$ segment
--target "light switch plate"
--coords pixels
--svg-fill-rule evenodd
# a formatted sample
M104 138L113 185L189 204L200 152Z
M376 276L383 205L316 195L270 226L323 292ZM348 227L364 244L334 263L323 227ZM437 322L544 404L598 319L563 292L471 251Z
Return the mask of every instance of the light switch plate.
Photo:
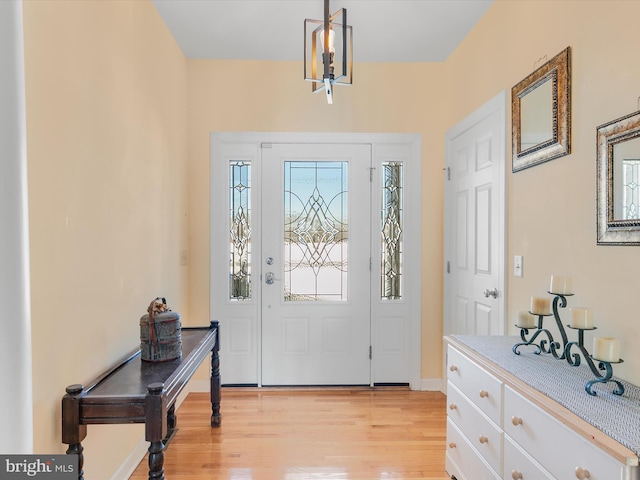
M519 277L523 277L523 257L520 255L515 255L514 258L514 276Z

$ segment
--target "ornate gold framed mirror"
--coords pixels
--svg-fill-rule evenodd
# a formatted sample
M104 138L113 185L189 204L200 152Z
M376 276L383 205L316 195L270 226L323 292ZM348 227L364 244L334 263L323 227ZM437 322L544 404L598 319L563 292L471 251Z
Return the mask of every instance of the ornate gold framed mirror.
M640 245L640 111L612 121L597 128L597 244L602 245Z
M513 87L511 93L512 115L512 171L515 172L559 157L570 153L571 108L570 95L571 72L570 65L570 47L567 48L537 69Z

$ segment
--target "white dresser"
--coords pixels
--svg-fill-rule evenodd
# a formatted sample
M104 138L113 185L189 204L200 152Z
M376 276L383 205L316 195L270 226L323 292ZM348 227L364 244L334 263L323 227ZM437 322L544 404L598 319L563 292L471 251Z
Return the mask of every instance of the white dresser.
M578 479L601 480L640 480L636 445L640 443L640 428L635 429L634 422L640 423L640 403L634 398L640 391L631 391L631 398L612 396L604 385L595 398L584 391L585 378L592 379L582 367L572 367L562 360L553 359L550 355L535 355L523 348L520 356L511 353L511 346L518 341L517 337L481 337L445 336L447 352L447 403L448 407L446 469L450 477L460 480L508 479L521 480L567 480ZM602 429L615 432L618 440L604 433ZM629 419L621 418L630 411Z

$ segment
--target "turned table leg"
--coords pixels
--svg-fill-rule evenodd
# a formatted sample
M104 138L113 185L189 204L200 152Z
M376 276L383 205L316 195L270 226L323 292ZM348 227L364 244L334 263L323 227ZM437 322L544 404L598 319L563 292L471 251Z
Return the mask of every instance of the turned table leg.
M221 427L221 421L220 407L221 401L221 382L220 371L219 348L220 333L219 326L219 322L213 320L212 325L217 328L216 343L211 353L211 366L210 389L210 397L212 409L211 422L211 427Z
M150 444L148 451L149 480L165 480L164 471L164 448L163 439L167 430L167 416L164 410L163 399L162 395L164 388L164 383L153 383L148 386L148 391L145 402L145 438Z
M83 395L84 385L76 384L66 387L66 394L62 400L62 442L70 446L65 453L78 455L78 480L84 480L83 466L84 462L83 448L80 442L85 438L87 433L86 426L80 423L80 399Z

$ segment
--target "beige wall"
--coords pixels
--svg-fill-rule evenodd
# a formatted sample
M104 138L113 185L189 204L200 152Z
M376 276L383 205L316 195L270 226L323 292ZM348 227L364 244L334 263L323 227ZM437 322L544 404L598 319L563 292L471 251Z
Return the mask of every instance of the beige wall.
M599 125L637 109L638 79L636 24L640 14L640 2L498 0L445 64L356 64L353 87L336 87L334 106L327 106L322 94L312 95L298 63L185 60L150 2L134 1L24 1L31 240L35 450L44 453L64 451L60 439L60 399L67 384L87 382L137 344L139 317L152 297L163 294L191 325L209 321L209 132L216 131L418 132L423 137L423 225L422 378L441 377L443 174L445 131L504 89L508 89L533 70L533 63L546 54L548 59L569 45L573 48L573 154L515 174L508 173L508 313L527 307L531 294L545 291L551 273L573 275L576 293L569 305L593 307L599 335L620 336L625 363L615 368L620 376L640 385L640 351L634 348L639 297L634 290L639 248L595 246L595 129ZM143 434L140 426L90 426L86 450L86 478L109 478ZM524 278L514 278L511 274L513 254L524 255ZM189 251L189 268L178 266L181 249Z
M62 453L60 400L67 385L88 382L139 344L139 319L154 296L165 296L174 310L187 312L187 268L179 266L179 250L187 248L186 169L187 145L187 75L185 59L150 1L50 2L24 0L29 200L30 205L33 371L35 451L39 453ZM109 478L143 436L142 425L128 426L89 426L86 447L86 479Z
M500 90L510 88L534 70L534 62L546 55L549 59L568 46L572 47L572 154L514 174L508 165L508 314L529 307L530 295L548 291L550 274L571 275L576 295L568 299L568 306L587 306L593 309L597 333L585 333L585 344L590 350L593 335L620 337L624 363L615 367L614 374L640 385L640 351L636 346L640 297L637 292L640 251L638 247L596 246L596 127L609 121L638 110L640 67L637 58L637 20L640 16L640 1L516 1L498 0L447 62L448 76L456 92L450 102L454 124ZM514 255L524 255L524 278L517 278L512 275ZM572 339L576 340L576 332L568 332Z

